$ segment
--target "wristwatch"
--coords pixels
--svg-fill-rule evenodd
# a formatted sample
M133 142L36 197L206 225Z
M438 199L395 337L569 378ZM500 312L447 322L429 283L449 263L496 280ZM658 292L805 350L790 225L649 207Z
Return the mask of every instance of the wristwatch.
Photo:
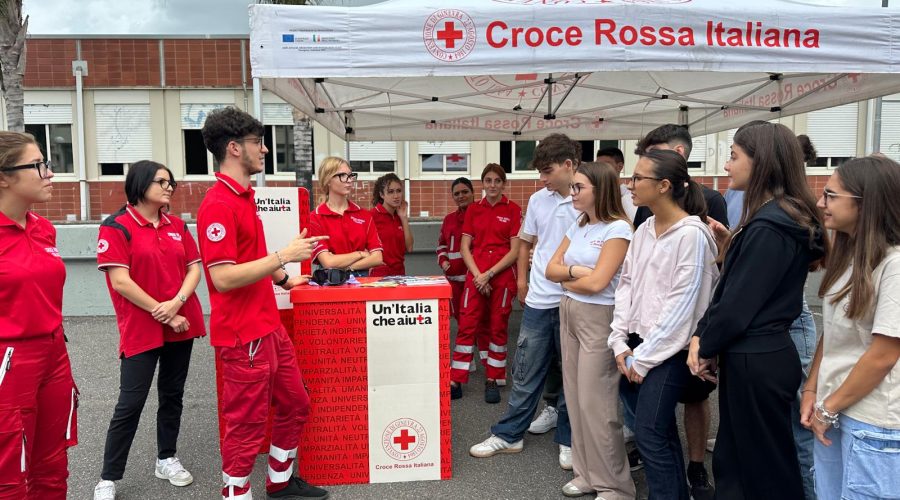
M289 274L285 272L284 276L280 281L273 283L277 286L282 287L287 283L290 278Z
M183 294L178 294L177 297L182 303L186 303L187 299L187 296Z

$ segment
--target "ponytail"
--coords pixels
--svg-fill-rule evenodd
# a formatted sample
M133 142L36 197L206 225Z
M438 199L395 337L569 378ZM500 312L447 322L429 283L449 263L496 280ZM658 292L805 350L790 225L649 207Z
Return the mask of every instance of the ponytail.
M684 190L684 195L680 198L676 198L676 200L683 210L689 214L698 216L704 223L708 223L707 216L708 208L705 199L702 186L691 178L687 182L687 186Z

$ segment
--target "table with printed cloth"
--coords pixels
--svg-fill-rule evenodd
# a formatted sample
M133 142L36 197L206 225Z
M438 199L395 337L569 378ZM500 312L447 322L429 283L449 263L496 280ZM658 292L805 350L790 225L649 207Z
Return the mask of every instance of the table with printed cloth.
M302 476L314 484L329 485L451 479L451 423L449 393L450 341L449 326L451 288L444 278L415 279L417 284L388 287L372 287L355 285L325 286L306 285L291 290L294 320L292 334L297 350L297 358L311 397L310 417L301 436L299 469ZM363 284L374 282L377 278L359 278Z

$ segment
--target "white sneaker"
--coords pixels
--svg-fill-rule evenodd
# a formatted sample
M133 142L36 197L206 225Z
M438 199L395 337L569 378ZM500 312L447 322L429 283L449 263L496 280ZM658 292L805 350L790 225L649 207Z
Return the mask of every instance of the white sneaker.
M477 458L487 458L499 453L517 453L523 451L523 439L511 444L492 434L488 439L471 447L469 451L470 455Z
M114 481L102 480L95 486L93 500L115 500L116 494L116 489Z
M706 450L711 453L714 452L715 445L716 441L716 438L711 438L707 440Z
M586 495L588 492L580 490L574 483L570 481L570 482L566 483L562 488L562 493L567 497L578 497Z
M528 432L534 434L543 434L557 427L558 413L556 409L552 406L546 405L544 409L534 421L529 425Z
M496 382L498 386L503 387L507 385L507 380L505 379L496 379Z
M572 459L572 454L571 447L563 445L559 445L559 464L562 469L567 470L573 470Z
M193 476L187 471L184 468L177 457L171 457L164 460L157 459L156 463L155 474L157 478L168 480L172 485L181 487L189 485L193 482Z
M623 425L623 428L624 440L626 444L629 443L634 442L635 438L635 435L633 431L628 427Z

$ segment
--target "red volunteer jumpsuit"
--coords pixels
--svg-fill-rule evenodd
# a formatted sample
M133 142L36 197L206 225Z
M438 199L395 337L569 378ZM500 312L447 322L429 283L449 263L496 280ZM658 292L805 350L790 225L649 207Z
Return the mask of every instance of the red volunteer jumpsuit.
M467 273L460 312L458 330L451 366L451 381L464 383L468 381L470 364L473 358L474 342L481 330L488 340L488 350L486 378L505 381L508 331L508 321L516 291L515 264L494 275L490 282L492 289L490 296L483 296L474 285L474 275ZM504 257L510 250L510 241L518 235L521 222L521 208L505 196L492 207L485 198L467 207L462 233L472 238L471 253L479 270L485 272Z
M66 498L68 473L67 447L77 444L77 404L78 392L73 379L62 327L62 300L66 271L56 247L56 231L51 222L29 211L25 229L0 212L0 499L19 499L61 500Z
M371 213L352 202L348 202L348 207L343 214L338 214L330 209L325 203L320 204L310 216L310 227L309 236L329 236L329 239L319 241L313 251L312 260L316 261L319 254L326 251L335 254L345 254L357 251L383 251L382 242L379 236Z
M463 226L466 212L464 207L449 214L444 218L440 231L437 248L438 264L442 269L445 262L451 264L444 273L452 288L451 315L459 321L459 308L464 286L467 269L460 253Z
M187 273L187 267L201 260L193 237L182 220L172 215L160 214L159 224L156 228L131 206L127 206L124 212L110 223L106 222L100 227L97 252L98 269L105 271L112 267L128 268L130 277L138 286L156 300L164 301L176 296ZM163 346L164 342L176 342L205 336L204 320L199 299L192 293L177 313L187 319L190 325L189 330L177 334L172 328L157 321L148 313L115 291L108 276L106 280L116 315L120 334L119 355L129 357Z
M266 485L269 492L283 490L291 476L300 434L309 414L309 397L303 385L292 342L281 323L270 278L266 277L254 283L226 292L219 292L212 283L209 269L217 265L246 263L268 255L262 223L258 216L252 187L245 188L226 175L217 172L217 182L207 193L200 207L198 218L198 237L211 301L210 338L221 367L224 384L219 410L224 421L221 451L224 487L222 493L224 499L250 499L249 479L257 453L265 437L266 425L270 404L274 412Z
M401 220L397 213L391 214L384 208L383 204L376 204L371 213L378 235L383 247L383 265L374 267L370 270L369 275L373 277L406 275L405 266L406 242Z

